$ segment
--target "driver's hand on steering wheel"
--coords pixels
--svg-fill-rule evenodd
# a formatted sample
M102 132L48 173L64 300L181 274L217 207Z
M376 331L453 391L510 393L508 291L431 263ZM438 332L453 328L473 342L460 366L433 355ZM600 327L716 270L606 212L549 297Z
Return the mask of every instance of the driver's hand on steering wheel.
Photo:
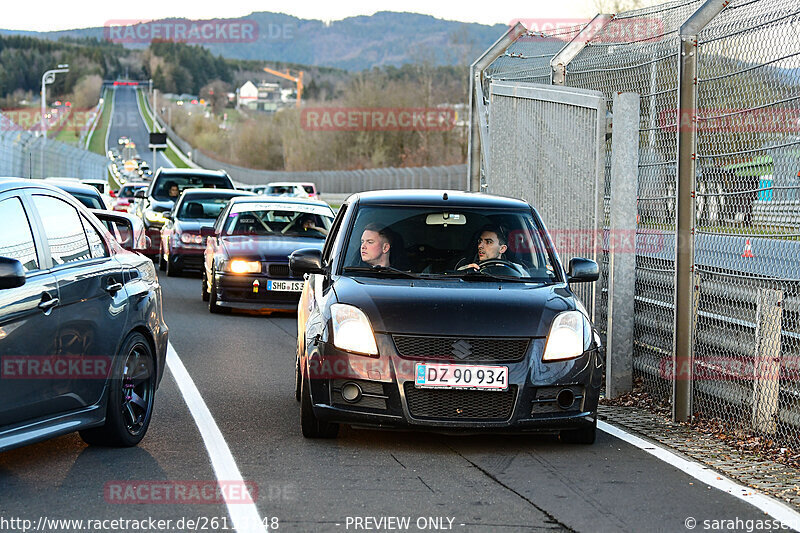
M479 265L475 263L471 263L471 264L464 265L458 268L457 270L464 270L469 269L471 268L476 270L480 270L480 266Z

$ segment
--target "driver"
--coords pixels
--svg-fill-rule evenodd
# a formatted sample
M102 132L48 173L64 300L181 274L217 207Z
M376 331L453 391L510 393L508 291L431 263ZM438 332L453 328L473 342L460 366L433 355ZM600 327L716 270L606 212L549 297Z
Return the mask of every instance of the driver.
M481 268L481 264L491 260L503 260L517 267L516 263L512 263L506 258L505 253L508 249L506 235L505 231L500 226L492 225L487 225L482 228L478 239L476 256L475 257L477 261L463 265L459 264L456 268L460 270L471 268L478 270ZM467 261L464 259L459 263Z
M306 215L302 218L301 225L303 232L311 231L315 231L324 236L328 235L329 231L323 227L316 226L313 215Z

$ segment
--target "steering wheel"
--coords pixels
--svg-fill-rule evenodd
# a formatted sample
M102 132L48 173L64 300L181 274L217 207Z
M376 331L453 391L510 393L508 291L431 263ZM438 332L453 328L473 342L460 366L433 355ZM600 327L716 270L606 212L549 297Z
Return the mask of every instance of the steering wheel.
M501 258L495 258L493 259L489 259L479 263L479 271L483 271L491 269L496 269L509 270L513 272L512 276L521 277L523 274L515 263ZM466 270L470 265L464 265L456 270ZM498 274L503 274L502 272L498 272Z

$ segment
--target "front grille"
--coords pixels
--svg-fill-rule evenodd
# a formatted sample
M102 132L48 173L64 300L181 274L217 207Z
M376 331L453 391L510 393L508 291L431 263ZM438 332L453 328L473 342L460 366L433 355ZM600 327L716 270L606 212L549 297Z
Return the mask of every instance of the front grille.
M512 414L517 390L513 385L506 391L499 392L492 391L448 390L420 389L416 388L413 382L405 382L405 395L411 417L418 419L445 420L485 420L504 421L510 419Z
M288 264L270 264L268 271L270 277L275 278L290 278L290 270Z
M456 362L508 363L521 361L527 352L530 340L526 338L478 338L393 335L393 339L399 355L405 358L435 360L446 360Z

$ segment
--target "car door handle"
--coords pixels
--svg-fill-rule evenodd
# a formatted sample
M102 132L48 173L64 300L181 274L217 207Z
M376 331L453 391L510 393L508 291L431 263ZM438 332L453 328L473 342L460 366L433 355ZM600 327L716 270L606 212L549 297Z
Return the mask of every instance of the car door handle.
M116 282L108 285L105 289L108 293L113 294L120 291L123 287L122 283Z
M50 299L42 301L37 305L39 309L46 312L50 310L59 304L59 298L50 298Z

